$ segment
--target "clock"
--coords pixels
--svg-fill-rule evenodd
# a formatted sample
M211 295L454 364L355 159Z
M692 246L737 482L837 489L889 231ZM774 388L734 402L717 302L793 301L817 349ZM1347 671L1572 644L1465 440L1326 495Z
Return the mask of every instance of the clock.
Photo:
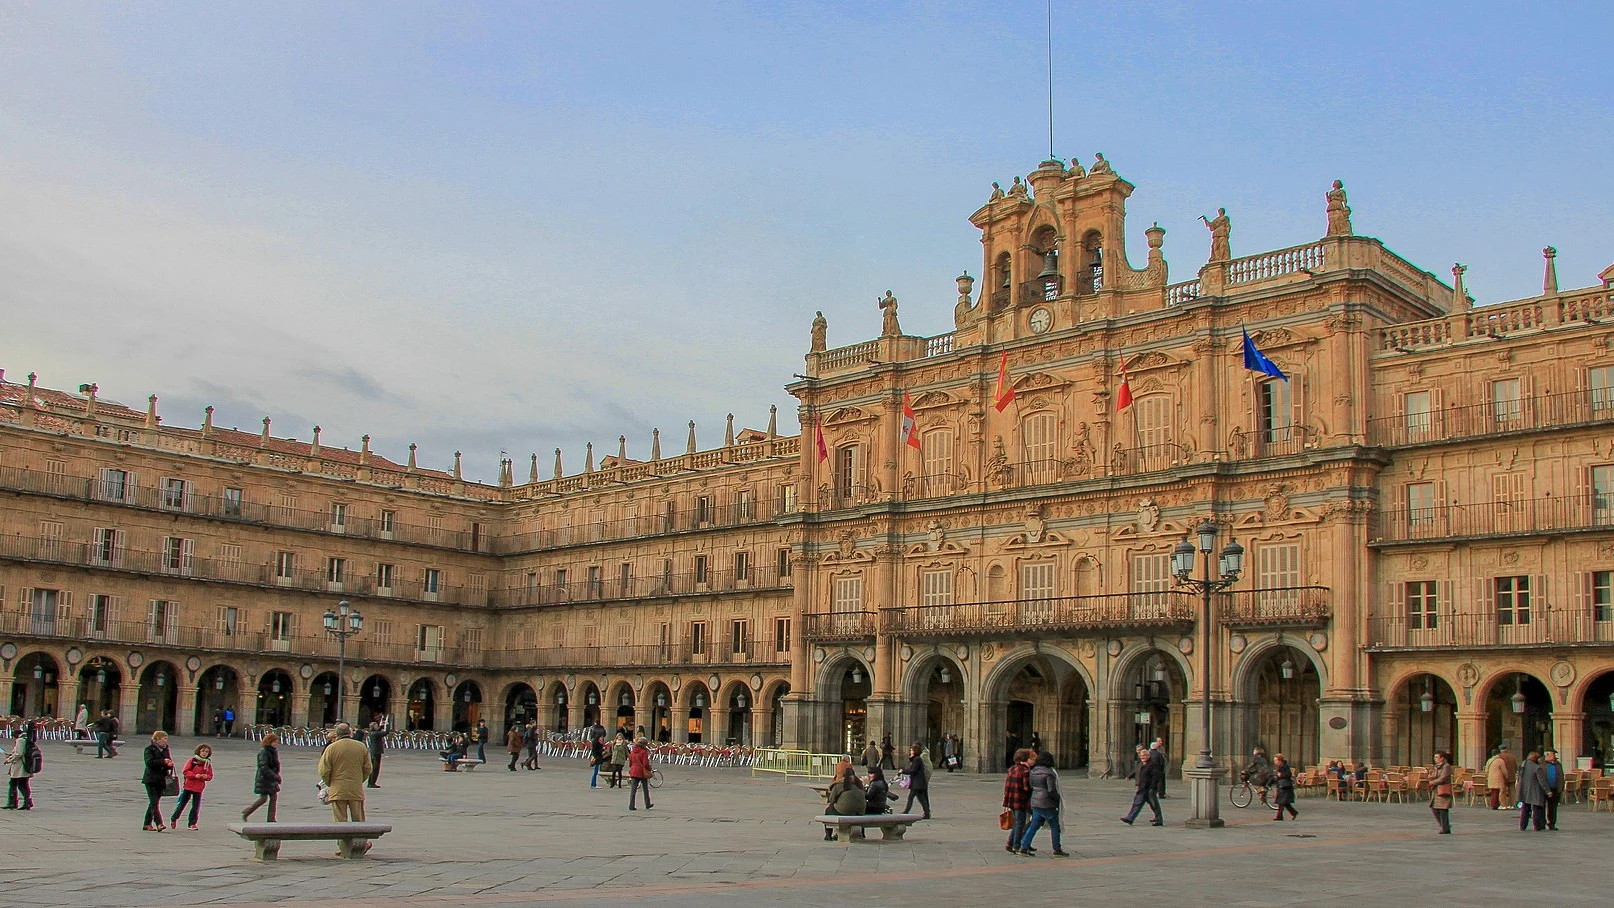
M1046 307L1039 307L1030 314L1029 321L1029 327L1034 334L1042 334L1048 331L1052 323L1052 315Z

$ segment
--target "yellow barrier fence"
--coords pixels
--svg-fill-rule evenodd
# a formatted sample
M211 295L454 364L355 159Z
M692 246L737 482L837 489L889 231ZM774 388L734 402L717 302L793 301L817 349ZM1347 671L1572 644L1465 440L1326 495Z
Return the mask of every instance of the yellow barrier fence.
M777 773L787 777L796 776L811 779L833 779L834 768L841 758L838 754L819 754L803 750L770 749L760 748L755 751L755 759L752 766L752 776L762 773Z

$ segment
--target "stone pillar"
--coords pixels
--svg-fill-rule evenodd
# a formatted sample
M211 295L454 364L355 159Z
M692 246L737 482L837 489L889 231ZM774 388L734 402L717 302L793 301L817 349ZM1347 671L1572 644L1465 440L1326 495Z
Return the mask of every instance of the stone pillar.
M199 688L194 684L183 684L178 687L178 698L176 708L176 723L175 734L188 737L196 732L194 723L199 695ZM204 733L212 734L209 727Z
M445 732L451 730L453 711L453 691L445 687L444 696L433 699L433 730L441 732ZM307 702L307 695L305 691L301 704L293 703L294 725L299 723L295 718L298 708L303 709L304 719L306 724Z
M136 732L138 713L139 692L138 673L134 673L132 677L119 686L119 702L117 710L117 716L126 741L131 741Z
M1382 724L1384 730L1381 748L1376 748L1372 765L1380 766L1400 764L1403 727L1401 710L1388 709L1384 712ZM1414 754L1409 754L1407 764L1413 766L1422 765L1424 758ZM1320 756L1329 760L1327 752L1322 752Z
M671 740L676 743L688 743L689 737L688 725L689 715L689 708L675 702L669 709L669 714L672 727Z
M1553 747L1558 753L1560 761L1572 770L1584 738L1585 712L1553 711Z
M706 744L727 745L730 711L727 707L719 708L715 705L709 707L706 711L707 717L704 738Z
M80 684L76 666L71 666L67 672L58 675L57 686L57 714L62 717L71 720L76 717Z
M1485 751L1485 734L1486 714L1482 704L1473 704L1469 711L1463 711L1460 705L1457 716L1459 741L1458 753L1453 756L1458 765L1482 772L1488 755Z
M4 677L0 677L0 709L6 710L9 714L11 710L11 701L14 684L14 680L11 674L7 672Z
M294 680L288 693L290 701L290 724L295 727L307 726L309 718L309 699L311 695L311 689L307 683L299 680Z
M1219 815L1219 783L1225 772L1221 766L1201 767L1195 765L1197 758L1191 758L1183 772L1184 778L1188 782L1190 814L1184 825L1190 828L1222 828L1225 824Z

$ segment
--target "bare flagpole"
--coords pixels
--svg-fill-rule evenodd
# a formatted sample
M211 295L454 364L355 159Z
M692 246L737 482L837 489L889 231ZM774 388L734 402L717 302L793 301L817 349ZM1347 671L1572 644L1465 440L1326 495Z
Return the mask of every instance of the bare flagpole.
M1052 45L1052 0L1048 0L1047 5L1047 66L1049 113L1049 160L1054 160L1054 107L1053 84Z

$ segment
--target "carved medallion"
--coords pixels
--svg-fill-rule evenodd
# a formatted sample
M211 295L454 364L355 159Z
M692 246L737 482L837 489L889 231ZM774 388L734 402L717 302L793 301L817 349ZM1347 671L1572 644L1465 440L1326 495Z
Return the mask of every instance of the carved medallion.
M1153 498L1145 498L1139 503L1138 520L1140 528L1145 532L1153 532L1160 522L1160 509Z
M1458 667L1455 676L1460 685L1467 688L1471 688L1476 685L1479 679L1480 675L1479 669L1472 663L1464 663Z
M1574 665L1568 661L1560 660L1552 665L1549 670L1549 676L1554 685L1561 687L1568 687L1576 680L1576 671Z

